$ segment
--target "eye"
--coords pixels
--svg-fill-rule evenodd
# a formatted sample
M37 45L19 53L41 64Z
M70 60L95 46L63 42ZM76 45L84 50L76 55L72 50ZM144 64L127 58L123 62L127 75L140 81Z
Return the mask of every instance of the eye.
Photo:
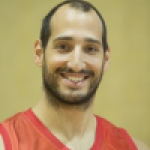
M65 50L68 49L68 45L64 43L60 43L62 44L57 44L56 47L57 49L61 49Z
M100 51L99 50L96 46L87 46L85 50L87 53L94 54Z
M55 49L58 49L56 50L62 53L65 52L69 52L70 50L70 45L66 43L59 43L55 45Z

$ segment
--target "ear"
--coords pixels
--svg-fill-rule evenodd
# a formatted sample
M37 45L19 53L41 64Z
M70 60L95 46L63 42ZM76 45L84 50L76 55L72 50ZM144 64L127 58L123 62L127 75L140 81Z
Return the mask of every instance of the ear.
M44 53L42 48L42 44L41 39L40 41L39 39L35 41L34 46L34 52L35 62L37 66L41 67L42 65L43 59L43 55Z
M108 48L105 53L104 56L104 71L108 70L110 59L110 47L108 45Z

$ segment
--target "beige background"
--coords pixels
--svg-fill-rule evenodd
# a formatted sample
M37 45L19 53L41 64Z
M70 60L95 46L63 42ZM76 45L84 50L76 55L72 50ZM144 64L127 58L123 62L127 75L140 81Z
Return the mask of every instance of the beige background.
M150 0L91 0L92 3L96 5L104 17L105 18L108 30L108 38L111 49L111 61L109 70L105 74L102 82L96 97L94 110L96 114L98 114L108 119L118 126L124 127L133 136L145 142L150 146L150 90L149 92L150 84ZM41 98L41 70L35 66L34 62L33 49L34 40L39 36L41 21L44 16L56 3L60 2L60 0L44 0L40 1L34 0L0 0L0 63L0 121L1 121L19 111L24 110L34 105Z

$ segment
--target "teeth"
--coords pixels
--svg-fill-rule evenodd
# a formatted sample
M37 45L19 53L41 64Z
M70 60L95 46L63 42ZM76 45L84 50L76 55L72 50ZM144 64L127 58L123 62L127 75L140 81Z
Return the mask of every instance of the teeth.
M83 78L79 77L74 77L70 76L67 78L71 81L75 82L79 82L83 80Z

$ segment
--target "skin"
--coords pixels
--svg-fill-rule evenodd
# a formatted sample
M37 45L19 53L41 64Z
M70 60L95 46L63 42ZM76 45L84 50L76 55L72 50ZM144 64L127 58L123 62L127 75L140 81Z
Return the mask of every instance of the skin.
M73 97L80 95L85 95L89 92L90 84L94 79L100 78L101 72L106 71L108 66L109 60L109 48L105 54L104 53L102 42L102 25L100 20L96 14L93 10L87 13L72 8L65 5L57 11L52 19L51 26L52 30L52 34L49 40L44 54L42 48L41 43L38 39L35 43L35 57L37 66L42 66L44 62L49 72L54 72L59 67L67 67L73 70L75 73L71 74L65 73L65 78L59 74L55 74L57 77L57 83L59 87L60 92L64 94L73 95ZM59 139L65 144L72 149L76 149L77 150L81 147L85 149L89 149L92 145L94 140L95 135L96 123L95 118L93 115L93 104L94 96L90 100L90 106L83 110L82 107L84 106L78 107L72 106L60 107L57 109L50 104L44 91L44 95L41 101L33 109L34 112L42 121L56 136ZM75 84L66 79L69 76L81 77L86 75L79 73L80 71L87 69L94 71L94 76L90 75L88 79L85 80L78 85ZM67 43L67 48L59 48L65 43ZM67 101L73 101L73 99L67 99ZM93 21L94 22L94 29L93 26ZM45 54L45 62L44 60L44 56Z
M95 12L91 11L87 13L84 13L79 10L72 9L66 5L58 10L53 18L51 23L52 29L52 35L49 41L46 49L45 58L47 66L50 65L49 70L62 66L66 66L72 69L77 72L83 69L88 68L95 72L95 76L99 76L101 72L106 71L108 68L110 56L110 50L109 48L104 55L102 44L102 26L101 22ZM90 105L86 110L82 111L72 106L70 109L56 109L47 103L46 97L45 95L38 105L33 108L33 110L37 115L50 130L65 144L70 148L74 150L86 149L90 149L90 148L94 141L95 131L96 127L96 123L95 119L93 115L93 103L94 97L89 101L93 101ZM65 41L73 44L73 48L69 54L61 54L53 49L53 45L55 45L54 39L57 39L57 37L67 37L65 36L73 38L70 40L65 40ZM38 39L35 43L35 58L37 66L42 66L43 60L43 52L41 43ZM78 93L86 94L89 88L90 79L88 79L78 90L74 91L74 94L80 94ZM66 84L60 76L59 80L58 78L61 91L68 93L70 92L70 84ZM88 44L98 48L99 51L92 55L85 52L83 47ZM143 143L136 139L133 139L139 150L149 150L149 148ZM99 44L86 41L87 38L91 38L97 40ZM94 29L93 26L93 21L94 23ZM103 68L101 67L103 63ZM53 120L53 122L50 121Z
M52 19L51 25L52 27L52 34L48 42L45 52L45 54L40 40L36 40L35 45L35 61L38 67L42 67L43 65L47 66L47 73L53 73L57 77L56 82L59 86L59 92L73 97L65 99L68 103L73 101L75 102L79 100L75 100L72 98L81 95L85 95L89 92L90 84L94 79L98 79L103 71L106 71L108 67L109 61L110 50L108 49L104 55L102 44L102 26L101 22L95 12L91 10L90 12L85 13L79 10L75 10L67 5L64 5L56 12ZM93 106L94 96L89 99L90 105L83 109L84 104L79 106L66 104L65 107L59 100L59 107L55 107L51 102L50 98L54 96L48 97L45 91L43 89L43 96L37 105L34 107L32 109L39 118L56 137L71 149L73 150L90 149L95 139L96 120L93 114ZM88 78L77 85L73 82L69 81L68 76L73 76L82 78L86 74L81 74L80 71L85 69L88 69L94 71L94 76L90 75ZM59 73L55 73L55 70L59 67L67 67L72 69L75 73L71 74L66 73L64 74L65 78ZM139 149L140 150L150 150L143 143L134 139L135 142ZM4 146L0 135L0 149L4 149ZM63 45L67 42L67 48ZM92 26L94 21L94 27ZM68 46L70 47L68 50Z
M0 148L1 150L5 150L2 137L1 136L0 134Z
M65 95L64 98L66 103L73 103L81 101L80 97L84 97L88 94L90 90L91 84L95 86L95 85L99 83L100 74L103 70L102 71L102 67L104 56L102 44L102 30L97 30L102 26L100 21L98 19L96 25L97 25L96 29L91 30L89 29L94 27L92 23L93 19L97 19L97 15L93 15L94 17L89 16L85 13L82 13L78 10L73 9L68 13L63 10L64 15L61 14L62 12L58 10L55 17L53 17L51 25L52 27L52 34L47 46L45 53L45 64L44 64L47 68L47 73L55 74L52 76L57 76L51 81L55 81L58 86L52 86L58 88L58 93ZM61 74L54 71L60 67L66 67L74 71L73 73L63 72L62 70L63 78ZM70 82L69 77L75 77L83 79L87 76L89 78L76 84L74 82ZM95 75L93 76L89 74L79 73L82 70L88 70L92 71ZM83 24L83 21L87 21L87 25ZM47 79L48 82L48 76ZM51 102L51 97L50 99Z

